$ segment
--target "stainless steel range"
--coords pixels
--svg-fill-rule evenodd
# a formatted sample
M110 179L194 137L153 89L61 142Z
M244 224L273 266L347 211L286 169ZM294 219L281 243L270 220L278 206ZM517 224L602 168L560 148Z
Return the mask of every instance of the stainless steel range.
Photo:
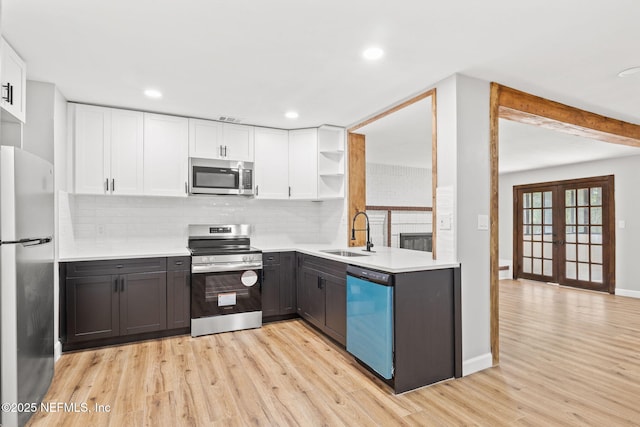
M189 225L189 248L192 254L191 275L192 290L191 295L191 335L195 337L208 334L261 327L262 323L261 290L262 252L250 246L250 226L245 224L233 225Z

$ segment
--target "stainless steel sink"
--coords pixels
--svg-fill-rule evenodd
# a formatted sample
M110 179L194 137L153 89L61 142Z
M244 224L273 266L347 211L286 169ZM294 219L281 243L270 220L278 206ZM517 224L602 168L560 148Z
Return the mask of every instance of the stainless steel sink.
M341 256L347 257L351 257L368 256L369 254L355 252L338 249L334 249L330 250L320 250L320 252Z

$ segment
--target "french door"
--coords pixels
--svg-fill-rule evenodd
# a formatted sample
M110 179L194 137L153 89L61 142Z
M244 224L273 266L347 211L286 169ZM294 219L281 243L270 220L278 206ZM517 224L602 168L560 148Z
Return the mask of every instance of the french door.
M568 286L613 293L615 289L615 249L614 176L607 176L518 186L514 186L514 278L520 278L557 283Z

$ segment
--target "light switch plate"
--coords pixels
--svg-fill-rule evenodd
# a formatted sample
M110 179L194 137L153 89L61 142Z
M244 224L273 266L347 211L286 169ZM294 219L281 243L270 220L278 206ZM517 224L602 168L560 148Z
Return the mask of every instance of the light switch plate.
M450 230L451 228L451 215L449 214L445 214L447 215L442 215L438 217L438 228L441 230Z
M625 229L626 225L626 221L624 220L619 220L618 225L619 228L621 229Z
M480 214L477 219L477 226L478 230L489 230L489 216Z

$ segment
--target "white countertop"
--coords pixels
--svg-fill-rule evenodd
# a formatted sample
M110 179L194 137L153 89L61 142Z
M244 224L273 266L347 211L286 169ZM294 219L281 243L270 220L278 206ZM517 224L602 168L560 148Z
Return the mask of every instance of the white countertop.
M363 247L354 247L338 246L322 244L289 244L276 246L258 246L265 252L276 252L295 251L310 255L371 269L392 273L397 273L459 267L459 263L455 262L435 260L431 259L432 253L405 249L384 247L374 247L371 253L365 252ZM61 253L59 261L64 262L136 258L187 256L191 255L186 247L165 246L160 242L145 242L143 243L128 243L104 245L99 244L78 246L69 251ZM348 257L330 254L321 251L337 249L362 254L366 256Z
M295 251L366 268L392 273L397 273L428 270L452 268L461 266L457 262L433 260L431 252L427 252L397 248L383 247L374 247L371 253L364 251L364 247L348 247L332 246L320 244L297 244L292 247L260 247L265 252L274 252ZM330 254L322 251L336 249L363 254L367 256L348 257Z
M169 245L164 245L160 242L152 242L136 243L124 242L120 244L110 244L80 245L66 251L61 251L59 258L60 262L90 261L97 260L124 259L161 257L184 256L190 256L190 253L186 246L180 247Z

